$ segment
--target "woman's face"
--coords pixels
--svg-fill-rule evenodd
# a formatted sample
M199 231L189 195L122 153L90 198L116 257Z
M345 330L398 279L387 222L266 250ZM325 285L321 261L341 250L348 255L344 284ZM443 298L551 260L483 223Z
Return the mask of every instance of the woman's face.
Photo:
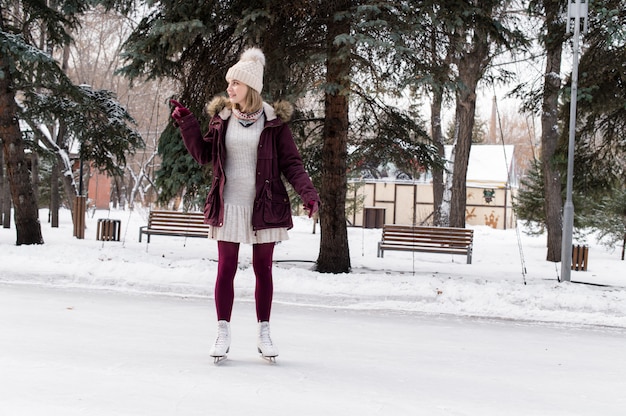
M243 108L248 91L249 87L245 84L237 80L232 79L228 80L228 84L227 91L230 101L233 105L238 104L240 108Z

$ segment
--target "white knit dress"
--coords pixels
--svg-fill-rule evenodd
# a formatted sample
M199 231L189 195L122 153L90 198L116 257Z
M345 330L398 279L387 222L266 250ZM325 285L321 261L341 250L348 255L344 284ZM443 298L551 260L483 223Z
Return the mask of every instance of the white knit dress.
M255 195L256 165L259 140L264 124L265 118L263 114L255 123L248 127L243 127L233 115L226 132L225 143L226 148L224 202L224 221L221 227L211 226L211 238L216 240L252 244L275 242L289 239L287 228L273 228L254 231L252 227L252 214Z

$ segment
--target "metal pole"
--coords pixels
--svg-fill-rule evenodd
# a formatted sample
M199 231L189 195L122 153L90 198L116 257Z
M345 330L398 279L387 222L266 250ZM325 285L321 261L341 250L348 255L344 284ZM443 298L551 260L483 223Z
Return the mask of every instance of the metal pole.
M573 51L573 62L571 88L570 109L568 153L567 178L566 199L563 211L562 246L561 263L561 277L562 281L570 281L571 271L572 245L572 240L574 216L574 207L572 199L573 177L576 119L578 71L579 50L580 20L583 19L586 33L587 24L586 20L588 11L588 4L586 0L572 0L569 4L568 11L567 32L570 33L570 29L572 18L574 22Z

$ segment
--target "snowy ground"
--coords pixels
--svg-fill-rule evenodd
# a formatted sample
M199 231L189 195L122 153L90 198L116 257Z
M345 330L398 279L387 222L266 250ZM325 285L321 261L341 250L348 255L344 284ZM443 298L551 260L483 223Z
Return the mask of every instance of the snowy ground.
M597 327L590 328L436 316L410 313L317 308L276 304L273 337L282 350L276 365L270 365L256 356L252 302L239 302L234 312L232 349L228 360L216 367L206 353L214 333L209 304L203 299L76 290L17 285L0 286L0 314L11 319L2 323L0 335L0 415L72 416L127 415L296 415L621 415L626 407L624 395L626 366L623 352L625 330Z
M302 414L407 415L619 415L624 414L626 313L625 262L590 239L589 271L572 273L573 280L592 284L558 283L559 264L545 262L545 238L521 235L521 253L515 231L475 227L475 260L468 266L463 256L386 252L384 260L375 256L380 230L350 228L349 233L353 273L346 275L321 275L310 270L319 250L319 234L311 234L312 224L308 218L298 218L290 239L276 247L275 288L272 334L281 351L277 366L267 364L256 356L254 341L253 282L249 247L243 246L233 318L233 348L228 361L215 367L206 353L215 333L212 289L216 267L216 244L210 240L154 237L150 244L138 243L138 228L146 222L146 212L97 212L89 218L84 240L74 239L67 211L58 230L43 222L44 246L15 246L15 230L0 229L0 415L136 415L265 414L284 415ZM96 219L109 217L122 220L122 242L96 241Z

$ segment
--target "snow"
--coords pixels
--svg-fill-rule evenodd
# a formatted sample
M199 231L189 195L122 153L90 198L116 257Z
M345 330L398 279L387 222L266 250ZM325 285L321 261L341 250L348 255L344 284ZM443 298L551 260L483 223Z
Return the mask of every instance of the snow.
M512 182L516 183L516 178L511 178L510 173L514 170L513 166L514 160L513 156L515 145L503 145L475 145L471 146L466 177L466 182L472 186L487 187L503 187ZM452 158L453 147L449 145L445 147L445 153L447 158Z
M275 366L258 359L254 346L254 281L249 246L242 245L236 285L232 351L227 362L215 367L206 353L214 336L213 286L217 263L215 242L206 239L153 236L150 243L138 243L138 228L147 223L147 210L89 212L84 240L73 238L69 212L62 211L60 228L53 229L45 222L48 212L41 210L44 246L15 246L15 229L0 229L0 375L0 415L146 415L247 414L302 415L336 414L361 415L621 415L626 407L624 341L626 333L626 278L619 248L611 251L591 240L582 243L589 244L589 271L571 271L573 283L557 281L560 264L545 262L545 236L530 236L510 230L475 227L474 263L467 265L465 256L386 251L384 259L375 256L380 229L349 228L352 274L318 274L311 269L319 251L319 225L314 235L310 218L296 217L290 240L278 244L275 251L273 337L282 352ZM121 242L96 240L96 226L98 218L122 220Z

